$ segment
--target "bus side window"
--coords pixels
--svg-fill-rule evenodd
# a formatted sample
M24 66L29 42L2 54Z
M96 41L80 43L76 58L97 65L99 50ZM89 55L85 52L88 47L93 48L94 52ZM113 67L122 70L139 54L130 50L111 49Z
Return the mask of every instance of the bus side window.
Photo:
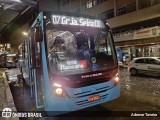
M40 42L36 42L35 46L36 44L35 49L36 49L35 52L36 50L35 56L36 54L36 67L41 67L41 56L40 52L41 54L40 47Z
M40 67L41 65L41 57L40 52L41 54L40 47L40 42L36 42L35 39L35 33L33 30L31 33L31 43L30 47L31 53L30 51L31 57L30 55L31 59L31 65L34 67Z
M34 31L31 31L30 36L31 34L30 39L30 56L31 60L30 58L31 66L36 67L35 53L35 44L34 35Z

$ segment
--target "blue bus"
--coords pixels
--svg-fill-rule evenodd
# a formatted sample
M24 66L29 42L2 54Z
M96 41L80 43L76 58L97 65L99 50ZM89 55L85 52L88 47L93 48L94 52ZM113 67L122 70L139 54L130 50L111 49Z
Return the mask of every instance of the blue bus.
M120 86L118 74L118 65L115 47L111 30L109 26L103 21L95 17L90 16L86 15L76 15L69 13L41 12L40 12L29 30L27 40L24 41L22 48L22 73L25 80L28 85L29 84L31 97L35 97L35 102L36 108L42 108L50 115L56 115L69 112L74 111L97 105L109 101L114 100L120 96Z

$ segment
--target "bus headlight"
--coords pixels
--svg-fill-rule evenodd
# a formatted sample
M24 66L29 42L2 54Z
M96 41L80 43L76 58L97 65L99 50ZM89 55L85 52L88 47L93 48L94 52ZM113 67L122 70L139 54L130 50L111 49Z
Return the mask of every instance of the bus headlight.
M120 79L118 75L118 72L113 79L114 81L114 85L115 87L118 83Z
M63 89L61 88L57 88L56 87L55 92L58 96L62 95L63 91Z
M64 90L60 84L56 83L54 83L53 86L53 92L56 96L63 97L68 97L68 95L65 90Z

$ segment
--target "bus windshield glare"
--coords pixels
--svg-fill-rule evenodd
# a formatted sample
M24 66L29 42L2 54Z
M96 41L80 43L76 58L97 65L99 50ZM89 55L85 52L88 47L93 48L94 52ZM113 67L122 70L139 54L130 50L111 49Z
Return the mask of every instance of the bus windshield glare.
M115 56L112 46L111 36L110 32L100 32L100 34L90 35L86 33L85 34L81 32L76 32L57 30L48 30L47 33L48 43L49 61L49 65L50 69L53 73L64 74L76 74L89 72L94 71L106 70L114 67L116 63L114 58Z
M100 71L110 69L116 66L117 65L116 60L111 33L109 30L105 29L105 26L102 24L103 22L99 20L95 21L90 19L89 20L85 19L84 18L78 21L78 18L69 18L65 17L63 18L58 16L54 17L53 23L55 22L54 28L49 27L46 31L47 44L48 48L48 52L49 70L54 74L68 75L73 74L79 74L97 71L97 72ZM74 26L73 23L77 23ZM86 25L83 28L82 25ZM92 21L88 23L87 24L88 21Z

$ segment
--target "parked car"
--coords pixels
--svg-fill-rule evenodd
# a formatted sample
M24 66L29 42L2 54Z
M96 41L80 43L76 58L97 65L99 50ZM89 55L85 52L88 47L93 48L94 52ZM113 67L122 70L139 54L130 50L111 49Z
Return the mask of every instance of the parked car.
M17 63L16 58L16 54L9 54L11 53L7 54L6 59L6 66L7 68L11 68L16 67L16 61Z
M136 75L140 73L152 75L156 75L155 74L159 76L160 76L160 57L138 57L140 58L135 58L129 63L128 67L128 71L129 71L131 75Z

